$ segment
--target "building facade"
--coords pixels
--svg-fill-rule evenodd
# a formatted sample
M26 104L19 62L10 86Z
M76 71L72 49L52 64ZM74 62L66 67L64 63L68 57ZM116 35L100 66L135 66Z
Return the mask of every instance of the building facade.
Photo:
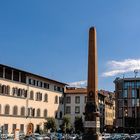
M18 129L26 134L31 133L35 131L37 127L43 128L47 117L55 117L56 119L58 126L64 114L64 110L63 99L64 88L66 84L34 74L24 71L7 66L3 65L0 65L0 124L5 134L6 133L13 133L15 129Z
M72 125L73 126L74 126L74 122L76 117L82 117L83 121L84 120L85 104L86 106L87 96L87 89L85 88L79 88L67 87L65 93L65 114L70 116L71 121ZM115 117L115 104L114 93L109 92L107 91L101 90L99 91L98 92L98 101L99 105L100 119L100 130L101 132L105 131L113 131L113 125ZM111 127L111 130L110 129Z
M114 82L115 84L116 102L116 125L118 129L118 131L123 132L131 133L140 132L140 78L138 78L134 77L136 78L116 78Z

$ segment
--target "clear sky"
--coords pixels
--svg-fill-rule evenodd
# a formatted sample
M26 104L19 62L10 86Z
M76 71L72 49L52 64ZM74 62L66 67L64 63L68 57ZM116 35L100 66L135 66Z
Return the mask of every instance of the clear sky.
M134 76L133 72L134 68L139 69L140 65L140 0L131 1L133 0L54 0L26 0L22 1L16 0L4 0L0 2L0 63L18 68L27 71L60 81L65 82L69 82L82 81L87 79L87 66L88 44L88 31L91 26L95 26L97 31L98 62L99 89L104 89L114 91L114 86L113 81L115 77L122 76L125 72L125 76L131 74Z

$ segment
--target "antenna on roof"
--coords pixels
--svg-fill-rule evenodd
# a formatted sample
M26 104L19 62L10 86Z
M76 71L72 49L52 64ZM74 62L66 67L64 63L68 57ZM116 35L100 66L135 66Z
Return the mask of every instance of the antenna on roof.
M135 77L136 78L138 73L140 70L139 69L135 69L134 71Z
M123 80L125 78L125 74L123 74Z

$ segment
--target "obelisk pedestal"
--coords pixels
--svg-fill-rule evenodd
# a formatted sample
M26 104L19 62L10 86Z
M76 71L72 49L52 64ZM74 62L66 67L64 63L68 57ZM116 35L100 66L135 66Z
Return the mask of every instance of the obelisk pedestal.
M85 128L85 132L83 138L83 140L99 140L98 135L100 131L99 110L98 112L98 84L97 63L97 56L96 39L96 31L94 27L91 27L89 31L89 41L88 58L88 76L87 93L87 102L85 108L85 122L84 126Z

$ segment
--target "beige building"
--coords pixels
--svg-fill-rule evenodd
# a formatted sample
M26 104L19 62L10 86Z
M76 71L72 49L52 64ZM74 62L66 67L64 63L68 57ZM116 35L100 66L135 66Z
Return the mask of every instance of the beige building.
M85 112L85 108L87 97L87 89L85 88L77 88L67 87L65 93L65 114L67 114L71 119L72 126L74 126L75 117L78 116L82 117L84 121L84 117L83 113ZM115 116L115 102L114 93L109 92L107 91L102 90L98 91L98 99L100 115L100 126L101 132L106 131L113 131L113 127Z
M22 132L27 133L33 132L36 130L37 126L39 126L43 129L44 125L44 121L45 122L47 117L55 117L58 124L59 126L60 121L63 116L64 112L63 97L64 88L66 84L34 74L24 71L7 66L4 65L0 65L0 124L2 127L4 132L12 133L16 127L18 129Z
M105 100L105 128L104 129L109 132L114 131L115 131L114 127L115 119L115 97L114 93L109 93L111 92L107 93Z

